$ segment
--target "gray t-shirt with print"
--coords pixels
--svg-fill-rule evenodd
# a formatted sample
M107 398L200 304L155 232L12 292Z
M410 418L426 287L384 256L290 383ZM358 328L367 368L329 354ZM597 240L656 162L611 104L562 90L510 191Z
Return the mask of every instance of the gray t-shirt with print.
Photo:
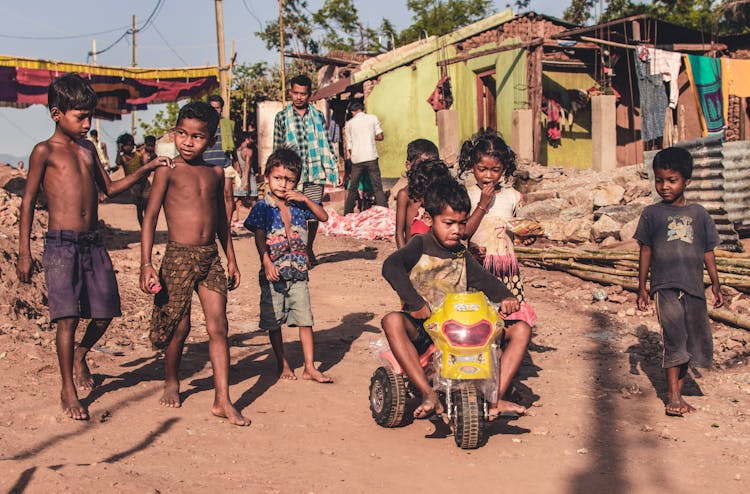
M697 297L705 298L703 278L704 254L714 249L720 242L713 220L704 208L698 204L690 204L683 206L675 206L661 202L646 207L642 213L634 237L639 242L652 248L650 271L650 295L661 289L675 288Z

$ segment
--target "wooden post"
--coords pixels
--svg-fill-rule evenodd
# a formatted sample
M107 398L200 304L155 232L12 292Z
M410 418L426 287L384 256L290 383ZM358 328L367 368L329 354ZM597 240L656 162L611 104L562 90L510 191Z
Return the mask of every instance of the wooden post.
M97 60L96 58L97 54L96 43L96 39L92 40L92 61L95 66L97 64ZM95 127L98 135L99 135L98 139L101 140L100 131L100 119L95 119Z
M541 121L542 103L543 99L542 74L543 69L542 60L544 47L541 45L535 47L529 56L530 60L527 66L529 67L528 81L529 101L532 112L533 161L539 163L541 156L542 134Z
M225 62L224 30L223 21L223 7L222 0L215 0L215 8L216 26L218 53L220 95L225 99L225 103L222 112L222 118L229 118L229 101L226 100L227 90L228 79L227 74L227 68Z
M136 24L137 20L134 14L132 17L132 66L135 67L137 66L137 29ZM131 133L135 138L136 130L136 112L134 108L131 112Z
M280 53L281 63L280 68L281 88L281 92L282 104L285 108L286 104L285 76L284 36L283 25L283 0L279 0L279 25L280 47Z

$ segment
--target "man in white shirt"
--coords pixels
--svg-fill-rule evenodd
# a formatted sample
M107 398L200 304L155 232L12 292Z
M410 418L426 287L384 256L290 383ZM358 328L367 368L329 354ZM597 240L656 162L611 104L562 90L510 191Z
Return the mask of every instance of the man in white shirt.
M362 173L367 173L373 188L377 205L387 207L387 203L383 189L381 176L378 161L378 154L375 141L382 141L384 137L380 122L376 116L364 112L364 104L358 101L353 103L350 108L353 116L345 125L344 132L346 151L346 158L352 162L348 193L345 201L344 214L352 213L358 194L359 184Z

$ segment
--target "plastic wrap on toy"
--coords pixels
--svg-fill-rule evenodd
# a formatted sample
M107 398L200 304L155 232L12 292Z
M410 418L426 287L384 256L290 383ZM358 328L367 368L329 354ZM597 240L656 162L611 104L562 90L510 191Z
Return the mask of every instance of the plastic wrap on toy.
M512 233L520 237L525 237L540 236L544 234L544 228L537 222L535 220L523 218L515 218L508 220L507 227Z

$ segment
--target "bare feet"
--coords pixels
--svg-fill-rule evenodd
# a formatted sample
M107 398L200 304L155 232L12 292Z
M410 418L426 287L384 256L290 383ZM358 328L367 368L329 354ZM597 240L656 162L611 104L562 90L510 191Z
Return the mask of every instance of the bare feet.
M297 380L297 377L294 372L290 367L286 359L284 359L281 367L278 368L279 375L279 379L284 380Z
M692 413L696 411L696 408L691 405L684 400L685 399L681 397L680 401L684 408L685 406L686 408L687 413Z
M665 414L668 416L681 417L687 413L691 413L696 411L696 409L685 401L681 396L670 398L665 407Z
M414 411L413 418L420 419L426 419L434 413L440 414L443 413L443 408L436 393L433 391L432 393L424 397L422 402Z
M211 413L217 417L226 418L231 424L241 426L248 426L251 424L251 420L243 416L230 402L222 403L215 401L211 409Z
M159 401L160 405L165 406L163 407L177 408L181 407L181 404L179 394L179 383L165 383L164 387L164 391Z
M315 381L319 383L329 384L335 382L332 378L322 373L314 368L309 369L309 371L306 367L302 374L302 378L306 380L311 380Z
M79 348L75 351L73 367L73 382L77 389L81 391L91 391L94 387L94 379L86 362L85 357L87 352Z
M84 406L80 402L76 394L74 388L71 392L65 392L64 389L61 393L61 406L65 414L69 417L75 420L88 420L89 416L88 412Z
M526 411L526 408L513 402L502 400L498 400L488 411L488 420L491 421L504 414L509 415L524 415Z

